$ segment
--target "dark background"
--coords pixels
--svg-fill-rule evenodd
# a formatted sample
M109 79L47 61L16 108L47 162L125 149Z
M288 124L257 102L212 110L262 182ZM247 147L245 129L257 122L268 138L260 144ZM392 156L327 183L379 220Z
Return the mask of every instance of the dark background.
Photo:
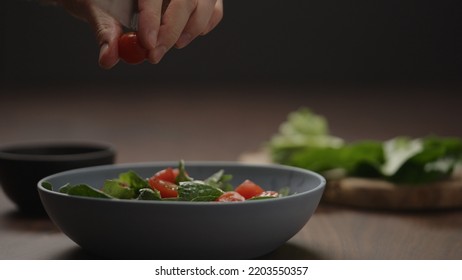
M86 24L70 16L60 8L39 5L37 1L18 0L14 1L1 1L0 47L1 81L2 85L73 83L105 83L122 82L162 84L215 83L283 83L287 84L330 83L456 83L461 82L462 70L462 0L426 1L361 0L357 1L332 0L225 0L225 17L221 24L209 35L196 40L187 48L170 52L159 65L146 64L135 66L121 64L109 71L101 70L97 64L98 48L92 32Z

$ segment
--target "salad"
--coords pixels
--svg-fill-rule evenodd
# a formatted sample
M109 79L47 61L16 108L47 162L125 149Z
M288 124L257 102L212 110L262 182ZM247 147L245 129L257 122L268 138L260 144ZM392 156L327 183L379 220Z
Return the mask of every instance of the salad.
M267 199L280 197L288 194L288 188L284 188L279 191L265 190L255 183L248 179L235 187L230 182L233 176L225 173L224 170L220 170L203 180L196 180L189 176L185 168L185 162L181 160L177 168L169 167L154 173L150 178L143 178L134 171L129 171L119 174L118 178L109 179L105 180L103 186L98 189L85 184L79 184L75 185L67 184L59 188L59 192L74 196L80 196L109 199L150 200L173 201L204 201L227 202L236 202L250 200ZM42 186L49 190L53 189L52 183L47 182L43 182Z

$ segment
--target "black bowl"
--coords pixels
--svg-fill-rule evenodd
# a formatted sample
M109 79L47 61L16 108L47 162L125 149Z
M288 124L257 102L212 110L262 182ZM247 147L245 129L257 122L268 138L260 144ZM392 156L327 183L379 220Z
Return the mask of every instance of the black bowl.
M27 143L5 146L0 148L0 183L5 193L18 207L22 212L32 214L44 214L45 212L39 197L37 190L37 182L43 177L66 170L99 165L113 164L115 160L116 151L111 145L103 143L83 142L44 142L42 143Z

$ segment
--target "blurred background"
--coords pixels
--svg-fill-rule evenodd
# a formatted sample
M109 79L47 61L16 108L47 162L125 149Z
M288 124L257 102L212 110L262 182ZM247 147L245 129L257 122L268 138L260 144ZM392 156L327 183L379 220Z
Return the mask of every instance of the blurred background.
M225 16L223 22L210 35L197 40L186 49L171 52L159 66L143 65L135 67L121 64L111 71L100 70L96 65L98 48L92 33L86 24L71 17L60 9L39 5L37 1L15 0L2 2L1 46L2 82L26 83L39 81L43 83L90 82L136 81L144 83L213 82L264 82L273 81L290 83L329 82L397 82L460 81L462 73L462 2L455 0L430 1L424 0L381 0L373 1L309 0L273 1L263 0L225 0Z
M159 65L144 64L132 66L121 63L108 72L97 66L98 48L92 32L86 24L70 16L60 8L40 5L36 0L0 1L0 84L0 144L39 139L92 139L112 142L121 148L120 161L163 159L235 159L243 152L257 149L273 134L289 112L303 106L311 108L328 119L332 133L351 141L366 138L385 139L399 135L420 136L430 134L462 136L460 122L462 63L462 2L457 0L428 1L394 0L359 1L315 0L270 1L266 0L225 0L225 17L221 24L210 34L195 41L185 49L171 51Z

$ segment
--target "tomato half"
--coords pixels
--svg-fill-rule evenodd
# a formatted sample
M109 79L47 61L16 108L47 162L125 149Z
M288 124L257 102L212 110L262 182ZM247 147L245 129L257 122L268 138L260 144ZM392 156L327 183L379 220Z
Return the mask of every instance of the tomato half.
M148 56L148 51L140 45L137 35L137 33L133 32L129 32L122 35L118 40L118 52L121 59L127 63L132 64L137 64L143 62Z
M233 191L230 191L223 193L221 196L216 199L216 201L221 202L232 202L245 201L245 199L242 195L237 192Z
M154 176L148 180L148 181L151 188L160 192L161 198L169 198L178 197L178 185L174 184L174 183L158 179Z
M179 172L179 171L176 167L175 169L170 167L167 168L162 170L158 172L154 175L154 177L160 180L167 181L167 182L176 183L176 177L178 176Z
M237 192L241 195L246 199L248 199L258 195L264 192L264 191L260 186L249 180L246 180L238 186L235 190Z

